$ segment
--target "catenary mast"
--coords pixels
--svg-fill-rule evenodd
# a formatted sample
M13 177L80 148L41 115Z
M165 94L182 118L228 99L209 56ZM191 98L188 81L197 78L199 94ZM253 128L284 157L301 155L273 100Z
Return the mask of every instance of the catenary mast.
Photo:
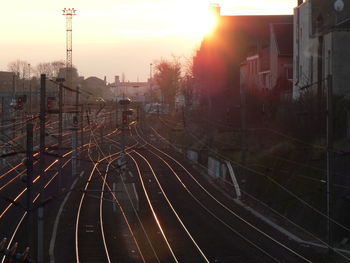
M75 14L76 10L73 8L65 8L61 11L63 11L63 15L66 16L66 77L65 75L67 86L73 89L72 84L72 19Z

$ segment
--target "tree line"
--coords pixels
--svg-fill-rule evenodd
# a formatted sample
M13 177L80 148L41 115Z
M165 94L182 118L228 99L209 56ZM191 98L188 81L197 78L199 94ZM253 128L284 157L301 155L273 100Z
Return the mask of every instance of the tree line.
M27 78L28 79L34 76L39 78L41 74L46 74L48 78L57 77L60 69L65 67L65 62L61 60L59 60L48 62L43 62L39 63L35 66L32 66L28 61L24 60L17 59L17 60L10 62L7 67L8 71L9 71L13 72L19 76L19 78L25 79Z
M156 100L160 100L159 102L169 105L171 111L175 108L176 96L182 95L186 106L191 106L193 103L195 91L194 89L194 85L192 65L192 60L189 60L184 63L181 62L179 58L173 56L173 59L171 60L162 59L158 61L155 61L154 66L155 71L152 80L157 86L160 92L160 96L157 97L153 89L151 96Z

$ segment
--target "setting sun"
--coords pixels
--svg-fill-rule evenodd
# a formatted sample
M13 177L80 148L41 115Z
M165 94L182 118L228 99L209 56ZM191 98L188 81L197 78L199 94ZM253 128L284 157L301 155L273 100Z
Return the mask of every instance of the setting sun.
M192 12L184 12L182 13L178 22L178 31L192 36L196 38L201 38L206 35L210 33L215 27L217 23L217 14L212 8L207 5L201 6L195 6L188 11L192 10Z
M249 1L211 0L152 0L148 1L140 0L117 1L111 0L91 1L64 0L56 2L37 0L31 2L20 0L21 4L11 1L4 2L3 10L15 10L1 15L0 22L3 26L1 43L2 49L0 56L0 70L6 70L8 62L17 58L29 61L34 65L45 60L65 59L65 42L66 38L65 19L61 14L64 7L73 7L78 10L76 16L73 20L73 63L79 67L79 73L83 75L95 75L112 79L115 74L122 72L128 72L127 77L131 79L148 79L149 71L145 65L157 57L165 57L175 54L182 56L190 56L201 42L204 36L209 36L218 22L210 6L215 8L214 2L221 6L221 16L231 15L292 13L296 0L253 0Z

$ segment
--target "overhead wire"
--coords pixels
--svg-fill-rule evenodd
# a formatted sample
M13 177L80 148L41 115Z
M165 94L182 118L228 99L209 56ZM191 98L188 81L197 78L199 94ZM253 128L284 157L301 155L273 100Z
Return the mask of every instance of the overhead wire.
M282 185L270 176L263 173L255 170L242 164L232 160L215 151L210 148L207 147L207 149L217 156L224 160L228 160L230 161L237 166L247 171L249 171L255 174L260 175L267 179L294 198L303 204L308 207L319 215L329 220L333 223L350 233L350 229L322 212L297 195L293 193L293 192ZM152 130L165 141L166 141L170 144L173 144L172 143L168 141L158 133L155 129L151 127Z

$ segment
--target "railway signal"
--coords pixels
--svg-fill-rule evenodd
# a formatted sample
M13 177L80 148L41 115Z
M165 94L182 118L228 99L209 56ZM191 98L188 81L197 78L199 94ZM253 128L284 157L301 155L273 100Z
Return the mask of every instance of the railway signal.
M52 110L54 102L56 99L55 97L47 97L47 108L48 110Z
M73 128L77 129L78 127L78 120L77 116L73 116Z
M131 101L129 98L124 98L118 102L120 103L118 104L123 105L124 110L122 112L122 125L125 126L128 124L128 117L130 110L127 110L127 105L129 105Z
M20 110L24 109L23 108L23 104L25 103L27 99L26 100L26 95L21 95L17 97L16 100L15 109Z

